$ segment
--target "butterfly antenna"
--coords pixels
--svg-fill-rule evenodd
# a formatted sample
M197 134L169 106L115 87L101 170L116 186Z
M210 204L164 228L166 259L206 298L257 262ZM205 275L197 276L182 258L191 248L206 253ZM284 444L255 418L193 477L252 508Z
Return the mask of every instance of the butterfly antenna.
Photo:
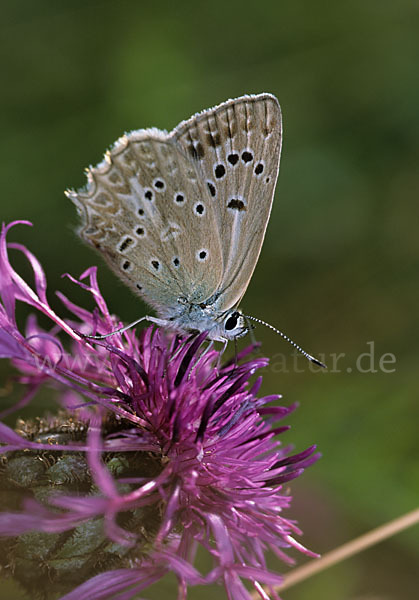
M268 323L260 319L247 315L242 315L247 319L263 325L270 329L279 335L294 347L298 351L303 355L309 360L315 364L323 368L327 368L326 365L308 353L292 340L285 334L274 327Z

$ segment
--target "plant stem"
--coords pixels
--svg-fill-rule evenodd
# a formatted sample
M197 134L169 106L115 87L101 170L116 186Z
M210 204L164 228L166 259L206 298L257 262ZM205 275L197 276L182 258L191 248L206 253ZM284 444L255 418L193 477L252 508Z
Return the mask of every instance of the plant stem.
M415 524L419 523L419 508L418 508L355 539L327 553L321 558L315 561L310 562L294 570L284 577L284 581L281 585L275 586L275 590L280 592L326 569L331 566L344 560L394 535ZM255 600L261 597L255 592L251 595ZM269 589L264 588L267 594Z

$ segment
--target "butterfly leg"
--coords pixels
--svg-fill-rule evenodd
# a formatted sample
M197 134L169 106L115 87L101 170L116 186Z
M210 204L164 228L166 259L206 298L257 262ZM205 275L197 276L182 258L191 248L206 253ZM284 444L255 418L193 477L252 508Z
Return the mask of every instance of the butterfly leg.
M204 349L202 353L199 357L194 366L195 369L199 363L202 363L203 359L213 347L214 346L214 342L211 340L205 340L208 341L208 346ZM189 376L189 378L192 372L192 368Z
M179 345L172 356L170 357L169 362L169 363L176 359L187 343L191 342L198 336L195 332L185 339L181 339Z
M146 315L123 327L109 333L105 334L93 335L81 334L84 338L101 340L119 333L123 333L143 321L147 321L159 325L166 326L168 321L161 319Z
M222 362L223 356L226 350L228 343L229 340L228 339L224 339L223 342L223 346L219 353L219 357L218 358L216 367L218 371L221 371L223 368Z

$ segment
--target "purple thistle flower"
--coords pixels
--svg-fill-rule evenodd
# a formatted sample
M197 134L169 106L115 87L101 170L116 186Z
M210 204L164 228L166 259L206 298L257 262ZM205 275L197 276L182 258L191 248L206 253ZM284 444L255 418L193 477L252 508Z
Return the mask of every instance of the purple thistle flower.
M107 538L124 548L135 549L142 532L121 524L121 514L149 509L159 514L140 554L131 554L126 567L100 573L63 597L67 600L80 599L131 598L170 571L178 577L180 598L185 598L188 585L223 582L229 598L237 600L251 597L241 581L247 578L264 599L261 584L266 584L276 599L272 586L281 582L281 576L266 569L265 554L270 549L283 561L293 564L285 550L292 547L315 557L292 537L300 532L295 523L282 515L292 498L281 491L283 484L298 476L318 458L314 446L294 456L275 437L289 427L274 424L295 409L269 405L280 396L257 397L262 377L250 384L252 374L269 363L265 358L249 358L252 347L241 352L235 361L221 365L221 357L211 344L205 347L205 334L185 339L150 326L138 335L131 330L94 343L81 334L109 333L121 325L109 312L98 287L95 268L88 269L78 280L69 278L93 296L96 307L92 312L77 306L59 292L58 296L74 318L64 321L51 309L46 296L46 275L36 258L23 245L6 243L6 232L18 222L3 228L0 240L0 356L10 358L27 390L14 411L33 400L40 385L48 383L56 388L61 406L80 423L85 423L85 434L64 443L59 439L32 439L0 424L1 451L8 454L26 449L72 455L83 453L96 493L80 494L80 481L77 493L56 484L46 503L34 498L27 499L19 510L0 513L0 536L17 536L33 531L52 533L68 531L101 517ZM52 320L51 330L41 329L34 316L28 318L25 334L19 330L15 317L16 301L25 302ZM23 253L34 271L34 290L16 273L8 259L8 246ZM121 477L117 461L111 465L110 457L140 456L149 466ZM195 567L195 556L199 545L208 551L214 563L209 573L202 575ZM107 427L110 418L117 426Z

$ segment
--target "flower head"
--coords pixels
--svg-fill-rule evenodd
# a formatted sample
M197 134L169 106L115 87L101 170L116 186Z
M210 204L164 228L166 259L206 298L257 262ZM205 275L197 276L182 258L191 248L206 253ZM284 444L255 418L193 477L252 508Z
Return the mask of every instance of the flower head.
M310 554L292 536L299 532L296 524L282 515L292 499L281 487L299 474L317 458L313 447L293 456L275 437L288 428L275 424L295 408L271 405L279 396L257 397L262 377L252 380L256 371L269 363L265 358L250 358L252 347L242 351L236 360L222 364L221 354L205 341L205 334L183 338L149 326L138 336L133 330L98 341L84 335L113 332L120 324L109 312L97 284L96 269L89 269L75 282L93 297L96 307L91 312L58 295L74 318L65 321L51 309L46 296L46 277L37 259L22 245L8 244L24 254L34 270L34 290L14 269L9 261L6 237L9 227L3 227L0 242L1 303L0 308L0 355L11 359L28 391L17 407L33 400L41 384L53 384L64 414L20 425L15 432L0 424L0 440L7 462L8 480L33 468L26 459L37 456L38 481L44 481L43 492L33 492L34 477L28 475L25 498L19 509L0 513L0 534L12 539L34 534L49 536L72 532L72 544L84 539L83 580L97 573L64 598L131 598L170 571L178 577L180 597L186 597L187 585L222 581L230 599L250 597L241 580L246 579L263 595L261 583L271 586L281 581L281 576L266 569L265 552L271 548L283 561L292 562L285 552L291 546ZM23 334L18 327L15 316L16 301L25 302L51 319L52 327L45 331L31 315ZM57 592L66 590L63 569L48 554L42 558ZM213 566L207 574L200 573L196 566L196 551L200 545L212 556ZM94 551L102 557L99 565L90 558ZM67 542L66 566L71 564ZM59 542L61 554L65 543ZM100 548L94 546L100 537Z

